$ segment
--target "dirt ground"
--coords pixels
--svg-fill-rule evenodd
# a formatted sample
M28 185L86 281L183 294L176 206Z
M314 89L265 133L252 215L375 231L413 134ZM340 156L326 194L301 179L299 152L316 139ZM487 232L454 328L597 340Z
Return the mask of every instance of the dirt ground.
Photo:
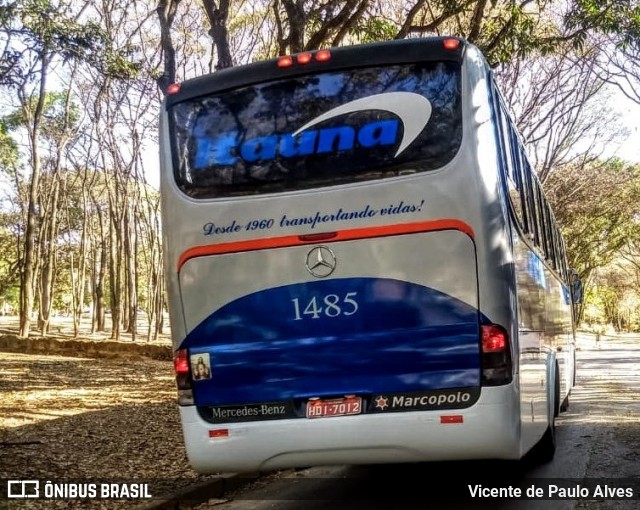
M199 475L190 469L186 456L179 419L172 362L125 355L115 359L96 359L53 355L0 352L0 479L75 480L110 480L120 479L151 480L165 492L170 493L192 483L211 478ZM131 508L134 503L125 501L98 501L88 502L79 500L33 501L23 504L12 501L0 501L0 508ZM4 333L12 331L12 324L2 317L0 328ZM98 344L108 336L90 339Z

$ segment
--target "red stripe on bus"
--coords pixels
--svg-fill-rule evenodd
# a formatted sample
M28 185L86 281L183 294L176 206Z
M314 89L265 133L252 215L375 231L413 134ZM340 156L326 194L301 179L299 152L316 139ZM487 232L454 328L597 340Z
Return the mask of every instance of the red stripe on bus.
M360 228L337 231L334 237L321 242L327 244L342 241L356 240L444 230L457 230L463 232L473 239L474 233L471 226L461 221L453 219L442 219L438 220ZM198 246L190 248L181 254L178 261L178 272L189 259L205 256L235 253L313 244L318 244L314 239L303 240L299 234L279 237L254 239Z

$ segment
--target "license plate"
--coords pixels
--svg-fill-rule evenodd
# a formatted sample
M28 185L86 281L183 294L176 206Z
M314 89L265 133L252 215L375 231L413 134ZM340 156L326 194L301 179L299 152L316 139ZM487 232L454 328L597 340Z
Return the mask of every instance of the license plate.
M362 401L361 397L355 396L346 396L348 397L333 399L313 399L308 401L306 411L307 418L319 418L350 415L360 414L362 411Z

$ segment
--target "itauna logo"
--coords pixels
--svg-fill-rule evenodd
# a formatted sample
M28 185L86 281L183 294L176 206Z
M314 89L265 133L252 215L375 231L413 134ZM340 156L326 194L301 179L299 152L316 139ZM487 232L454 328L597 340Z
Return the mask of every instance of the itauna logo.
M199 139L195 164L195 168L202 168L213 165L235 165L239 158L249 163L274 159L278 156L286 158L352 150L356 147L370 148L380 146L394 146L398 141L398 135L402 124L402 137L394 156L398 156L413 142L426 126L432 111L431 103L425 97L415 93L405 92L391 92L378 94L355 100L332 109L313 119L292 133L276 134L248 139L243 141L237 131L224 133L213 139L205 138ZM334 118L348 114L363 111L381 111L393 113L398 119L381 120L369 122L357 127L347 125L313 129L317 125Z

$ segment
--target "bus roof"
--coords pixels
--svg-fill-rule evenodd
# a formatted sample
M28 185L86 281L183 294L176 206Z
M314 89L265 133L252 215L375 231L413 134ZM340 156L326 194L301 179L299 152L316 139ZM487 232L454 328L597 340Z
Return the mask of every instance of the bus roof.
M358 67L436 61L448 61L461 62L467 42L461 37L433 37L396 40L333 48L329 49L331 57L328 61L319 62L312 58L307 64L298 64L294 57L292 65L283 68L278 66L278 58L230 68L189 80L180 84L179 91L166 97L165 104L167 108L182 101L256 83L331 70L348 69ZM449 49L445 45L446 40L456 40L460 43ZM314 54L316 50L307 53Z

